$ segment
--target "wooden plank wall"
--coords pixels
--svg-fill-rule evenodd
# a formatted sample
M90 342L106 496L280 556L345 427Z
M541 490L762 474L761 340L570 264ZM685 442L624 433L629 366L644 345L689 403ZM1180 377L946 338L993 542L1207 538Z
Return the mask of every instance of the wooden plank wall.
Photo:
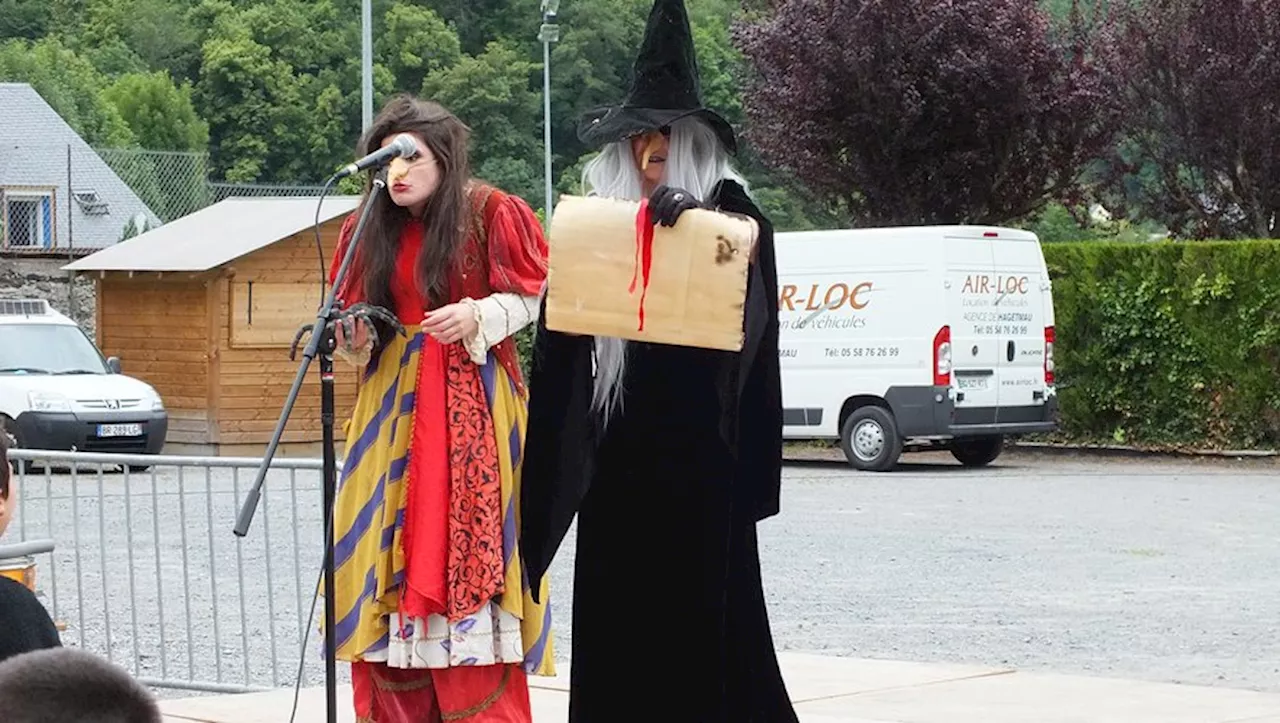
M123 373L152 385L163 399L170 416L169 442L201 444L209 441L208 389L209 385L208 315L206 281L189 275L173 276L109 274L98 281L97 332L99 345L105 355L121 357Z
M218 331L216 362L216 441L223 445L268 444L298 367L298 361L290 361L288 354L292 333L280 334L284 314L293 313L292 328L311 321L320 302L320 267L313 232L308 230L233 262L210 295L217 309ZM320 442L321 435L318 365L313 362L282 440L286 443ZM271 333L242 335L232 344L232 323L243 325L244 319L232 319L233 289L244 290L251 280L255 286L255 308L271 310ZM337 423L335 431L338 440L344 439L343 425L355 403L356 371L339 360L335 364ZM342 217L320 227L326 267L332 258ZM282 293L283 285L294 285L303 291ZM309 293L312 300L300 306L296 302ZM259 300L259 288L269 292L266 298ZM285 302L273 302L270 291L276 290L275 299ZM244 305L236 304L242 314Z
M283 348L292 343L299 325L299 319L312 319L319 300L319 288L313 284L244 280L235 279L230 284L230 345L232 349Z

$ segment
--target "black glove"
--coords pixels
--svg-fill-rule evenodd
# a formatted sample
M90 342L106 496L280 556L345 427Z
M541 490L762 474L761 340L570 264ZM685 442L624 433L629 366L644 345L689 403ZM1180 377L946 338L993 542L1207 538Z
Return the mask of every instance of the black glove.
M683 189L660 185L654 190L649 199L651 217L655 225L659 224L664 226L671 227L675 225L680 214L689 209L706 207L687 191Z

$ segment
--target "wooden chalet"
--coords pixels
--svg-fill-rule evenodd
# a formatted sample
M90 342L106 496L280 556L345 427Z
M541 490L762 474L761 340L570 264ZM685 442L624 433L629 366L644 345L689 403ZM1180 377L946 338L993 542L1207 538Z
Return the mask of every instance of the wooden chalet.
M313 320L322 298L321 258L328 269L342 222L359 201L354 197L330 197L320 207L321 252L317 250L314 226L317 202L315 197L231 198L69 264L64 269L95 278L97 342L104 354L121 358L124 373L150 383L161 395L171 417L165 453L253 456L265 451L300 362L289 360L289 347L299 327ZM319 455L321 438L318 364L313 362L280 446L280 455ZM342 424L355 403L356 371L338 360L336 368L337 439L343 440Z

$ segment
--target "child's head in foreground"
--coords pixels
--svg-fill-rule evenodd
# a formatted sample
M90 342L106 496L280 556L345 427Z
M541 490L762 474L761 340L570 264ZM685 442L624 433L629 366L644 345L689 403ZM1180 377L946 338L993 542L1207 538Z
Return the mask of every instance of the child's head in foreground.
M21 654L0 663L0 718L7 723L161 723L162 718L153 695L123 669L93 654L73 648L62 647Z

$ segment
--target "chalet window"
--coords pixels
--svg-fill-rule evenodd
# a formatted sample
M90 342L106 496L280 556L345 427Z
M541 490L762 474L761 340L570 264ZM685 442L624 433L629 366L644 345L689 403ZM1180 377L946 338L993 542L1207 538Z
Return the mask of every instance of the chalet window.
M3 241L5 247L16 249L28 249L49 248L53 246L54 221L53 217L54 201L52 191L27 190L4 190L0 197L4 201L0 218L3 222Z

